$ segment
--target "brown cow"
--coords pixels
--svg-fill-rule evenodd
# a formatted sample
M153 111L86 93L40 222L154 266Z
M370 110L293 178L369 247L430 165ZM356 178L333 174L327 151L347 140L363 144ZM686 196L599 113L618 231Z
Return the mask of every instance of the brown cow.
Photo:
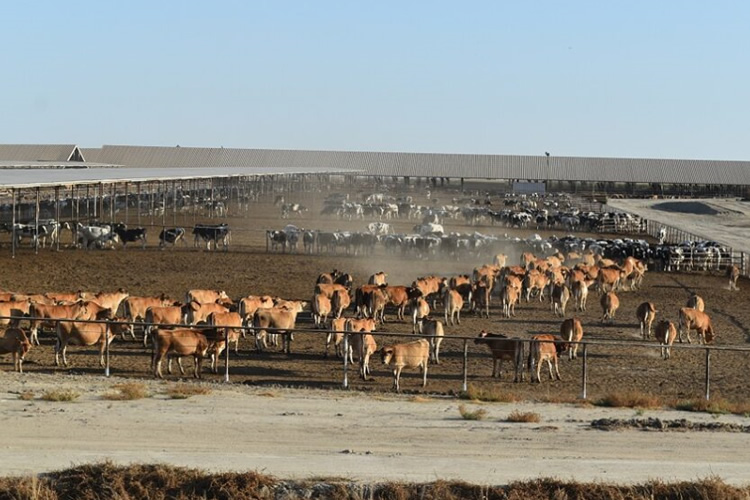
M393 365L394 383L394 387L397 392L400 392L400 374L404 368L420 368L423 376L422 387L425 387L427 382L427 372L430 354L430 347L429 342L425 339L420 339L406 343L395 344L383 347L380 351L381 360L384 365Z
M432 276L420 277L412 283L412 288L418 289L421 293L425 300L432 300L432 307L435 307L436 298L438 295L442 287L447 284L446 278L436 276Z
M332 310L331 301L324 293L315 293L311 302L313 322L316 328L320 328L326 322Z
M61 306L35 303L30 306L29 311L29 315L34 319L30 320L30 341L39 346L38 331L41 326L54 328L55 319L77 319L86 313L86 309L83 303L80 301L72 305L67 305Z
M315 285L314 294L321 293L328 297L329 299L333 297L334 292L337 290L340 290L347 294L350 291L343 285L335 283L331 284L319 283Z
M695 309L699 311L704 312L705 308L705 304L702 297L694 293L692 293L688 300L686 305L687 307Z
M144 320L145 324L143 342L145 348L147 346L147 342L150 337L152 332L156 329L157 325L178 325L183 323L186 309L180 306L155 306L147 308Z
M261 296L254 296L250 295L239 300L239 305L238 310L243 319L246 320L251 319L256 310L263 308L270 308L274 306L273 298L267 295Z
M202 321L206 321L208 317L211 313L224 313L229 312L229 308L219 303L207 303L189 302L187 309L187 315L186 322L191 325L195 325Z
M267 347L266 338L268 328L276 329L275 334L281 334L283 338L282 350L289 355L291 351L290 346L293 339L293 331L295 327L297 314L302 311L303 307L300 302L295 309L280 308L262 309L257 310L253 317L253 325L256 337L256 348L260 353Z
M472 292L472 310L479 312L480 319L484 314L489 319L489 311L490 295L492 288L487 284L481 281L476 283L475 282Z
M536 335L531 338L529 360L529 367L532 371L531 382L541 383L540 377L542 362L547 361L549 368L550 379L562 380L558 368L558 356L567 349L567 344L563 342L561 338L557 336L546 334ZM554 366L554 377L553 374L553 364ZM534 372L536 375L536 380L534 377Z
M493 258L493 265L497 267L497 268L501 268L505 267L507 259L508 259L507 255L503 254L496 254Z
M493 361L493 366L492 377L500 377L501 371L501 363L504 359L513 362L515 374L513 382L525 381L524 366L524 340L517 338L509 338L505 335L501 334L494 334L482 330L474 341L477 344L482 344L487 345L492 355Z
M384 319L385 309L389 300L385 288L374 291L370 296L370 303L368 307L373 318L377 321L384 323Z
M737 283L739 277L741 273L740 268L736 265L732 265L727 268L727 275L729 279L729 290L739 290Z
M564 317L566 306L570 298L570 291L566 285L559 283L553 285L551 293L551 304L556 316Z
M100 367L105 365L104 359L106 344L110 343L114 338L107 322L101 323L96 323L72 321L57 321L56 331L57 335L57 339L55 347L55 365L59 367L59 356L62 352L63 365L68 366L66 355L67 345L92 346L90 345L100 344ZM104 317L110 315L110 310L106 309L95 319L104 319Z
M684 307L679 310L679 326L678 337L680 342L682 342L682 331L686 331L688 343L691 343L690 332L691 329L696 330L699 338L699 343L704 344L712 343L715 337L715 333L712 326L710 317L706 313L690 308Z
M445 322L446 326L449 321L453 327L456 323L460 325L460 312L464 302L462 296L457 290L451 289L446 289L443 298Z
M150 307L161 307L173 305L179 305L163 294L157 297L130 296L123 300L124 313L130 323L145 320L146 310ZM135 340L134 324L130 325L130 335Z
M524 278L523 283L526 301L529 302L534 291L538 291L540 303L544 298L544 291L549 282L549 278L544 274L536 269L532 269L527 272Z
M350 362L353 362L353 353L357 352L358 356L360 376L363 380L367 380L367 377L370 372L369 361L371 355L375 353L377 349L376 343L373 336L368 333L375 331L376 326L374 318L366 318L364 319L350 319L346 321L345 330L353 333L350 337L350 342L348 355Z
M368 284L373 285L387 285L387 274L381 271L374 274L370 276L368 280Z
M346 323L349 318L342 317L331 321L331 331L327 334L326 339L324 357L328 356L329 345L333 342L335 351L335 357L342 357L341 344L342 343L344 334L340 332L346 331L345 330Z
M675 326L673 322L665 320L663 320L656 324L655 333L655 337L662 347L661 348L661 355L664 360L669 359L671 356L670 348L678 334Z
M582 341L583 333L582 323L578 317L572 317L564 320L561 325L560 332L561 339L567 340L568 344L569 361L577 358L577 351L579 346L578 342Z
M29 314L31 303L26 300L22 301L12 301L0 302L0 326L6 326L12 323L18 324L21 320L19 319L11 320L11 316L19 318Z
M113 315L116 314L121 304L129 295L122 287L115 292L100 292L90 299L104 308L108 308L111 309Z
M188 328L182 328L178 329L157 329L153 335L154 341L154 354L152 364L155 377L163 378L161 367L162 362L165 356L176 356L178 359L178 365L183 376L184 372L181 362L182 356L192 356L194 359L194 378L201 378L201 373L202 361L209 349L209 344L205 335L199 330ZM171 364L168 363L168 373L171 374Z
M639 320L640 332L644 340L650 338L651 334L652 325L657 311L653 303L649 302L643 302L638 307L636 311L636 316Z
M520 290L515 287L506 285L503 288L500 295L503 314L506 318L510 318L511 316L515 316L515 307L519 300L520 294Z
M410 302L411 299L419 295L419 291L410 287L402 286L393 286L389 285L385 289L388 299L388 305L391 305L397 308L397 319L404 321L404 312L406 307ZM382 322L385 322L385 315L383 314Z
M219 302L226 305L232 302L224 290L195 289L191 289L186 294L186 303L195 302L202 304L215 303Z
M602 321L603 323L607 321L613 322L616 311L619 307L619 299L616 294L612 291L611 291L601 296L600 302L603 312L603 316Z
M238 312L213 312L208 316L207 321L208 325L215 327L220 341L224 342L228 335L229 341L234 343L234 352L238 355L238 344L240 336L244 333L243 326L243 321ZM218 352L217 356L221 354L223 347Z
M355 288L355 308L357 317L372 317L372 312L370 308L372 294L377 290L385 287L385 285L380 285L368 284ZM339 291L340 295L344 292ZM346 293L348 299L348 292L347 294Z
M18 328L8 328L0 339L0 355L5 354L12 354L14 366L14 370L23 373L22 365L26 355L31 348L31 344L23 330Z
M429 316L430 312L430 307L426 300L422 297L418 297L412 301L411 305L412 313L411 311L412 321L412 333L417 333L418 330L421 334L422 328L423 320Z
M54 301L55 303L64 302L72 303L84 298L84 293L80 290L77 292L62 292L58 293L54 292L47 292L42 295Z
M423 324L423 335L429 337L431 350L430 351L430 361L436 364L440 364L439 357L439 353L440 347L444 338L444 329L443 324L440 320L430 319L426 319Z
M597 286L600 292L606 293L604 292L614 291L618 289L622 278L622 271L618 268L613 267L609 268L600 268L599 272L596 279Z
M348 309L351 303L351 301L348 291L336 290L333 295L331 302L331 311L335 319L336 318L340 318L344 311Z
M586 311L586 304L590 285L593 284L593 281L586 280L584 277L580 279L575 279L572 283L571 288L572 294L574 298L576 306L576 310L581 312Z

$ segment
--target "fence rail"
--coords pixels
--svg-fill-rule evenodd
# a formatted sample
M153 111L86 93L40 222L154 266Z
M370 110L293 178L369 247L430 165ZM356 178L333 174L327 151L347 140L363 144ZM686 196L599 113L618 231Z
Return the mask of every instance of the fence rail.
M140 321L120 321L100 319L89 320L66 318L48 318L21 316L0 316L0 318L18 322L22 321L71 322L101 324L163 328L189 328L199 330L218 330L225 329L224 339L217 338L213 340L225 340L225 382L230 382L230 368L229 329L243 330L243 332L251 332L256 329L248 324L241 327L208 325L192 325L168 323L159 323L153 324ZM584 340L577 342L570 342L562 340L557 342L564 342L570 345L578 345L582 347L582 364L581 399L587 399L589 356L592 347L662 349L662 344L639 341L603 340ZM699 350L705 352L705 363L704 396L706 400L710 399L711 352L733 352L750 353L750 347L703 345L677 343L668 347L672 349ZM344 357L342 371L342 388L349 388L348 377L349 364L347 355L350 336L362 333L337 330L302 327L290 329L269 328L261 328L268 333L313 333L322 335L337 334L343 335L344 349ZM477 337L459 335L453 335L442 338L463 341L462 391L467 391L468 385L469 341L474 341ZM370 332L373 337L392 337L412 339L424 338L428 341L437 337L428 335L391 332ZM110 341L105 343L105 358L104 377L110 377L110 354L109 347ZM514 338L510 339L526 344L534 341L529 338Z

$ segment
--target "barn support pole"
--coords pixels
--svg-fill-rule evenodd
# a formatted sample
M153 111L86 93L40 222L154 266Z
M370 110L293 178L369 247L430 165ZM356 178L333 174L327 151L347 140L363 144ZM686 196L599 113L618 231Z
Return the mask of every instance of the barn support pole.
M79 193L80 189L78 185L75 185L75 192L74 196L76 213L75 230L71 233L73 233L73 241L72 243L74 248L77 248L78 242L78 226L80 219L80 198Z
M114 224L115 217L116 199L116 182L111 184L110 191L110 220L111 224Z
M229 372L229 350L230 352L229 343L229 328L225 328L225 348L226 352L225 357L225 374L224 379L225 383L230 383ZM217 362L218 364L218 359Z
M210 178L210 201L209 212L208 216L212 219L214 214L214 177Z
M87 183L86 188L86 218L87 224L90 220L90 187Z
M55 217L57 228L57 236L55 244L56 244L56 251L60 251L60 241L62 234L62 227L60 221L61 217L60 208L60 202L59 197L60 187L55 185Z
M706 347L705 356L705 400L709 401L710 397L710 361L711 349Z
M124 185L125 205L125 224L127 225L129 222L129 183L125 181Z
M141 226L141 203L142 183L138 181L137 186L137 220L138 226Z
M16 250L16 192L15 188L11 188L12 204L12 214L11 243L11 251L12 258L15 258Z
M583 361L582 372L582 388L581 399L587 399L587 373L588 369L587 362L587 343L584 343L582 347L583 347L582 354Z
M38 254L39 240L39 221L40 199L40 189L38 186L35 191L35 222L34 235L35 233L34 244L35 254Z
M165 221L166 219L167 196L166 181L161 181L162 201L163 206L162 215L162 230L164 230L166 225Z
M198 194L198 182L196 178L192 182L192 194L191 198L193 217L193 224L195 225L196 220L197 204L199 199Z
M344 345L343 350L344 354L343 377L343 389L349 389L348 376L348 365L349 339L349 334L345 332L343 342Z
M105 217L104 212L104 190L103 183L99 182L99 217L103 219Z
M105 377L110 377L110 340L108 336L110 332L111 325L109 325L105 332L105 374L104 372Z
M463 376L462 391L464 392L468 391L468 339L464 339L463 352Z
M150 216L150 222L153 227L154 223L154 218L155 204L154 183L150 181L149 185L149 189L150 209L149 208Z
M173 217L173 226L175 226L176 228L177 210L177 195L176 180L172 180L172 189Z

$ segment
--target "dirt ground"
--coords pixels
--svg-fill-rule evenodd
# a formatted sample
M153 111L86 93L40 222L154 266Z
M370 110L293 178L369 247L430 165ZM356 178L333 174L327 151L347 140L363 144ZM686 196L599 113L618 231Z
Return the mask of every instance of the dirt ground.
M373 380L361 382L353 369L349 372L350 391L342 391L342 361L323 357L323 332L296 333L291 356L273 350L259 355L250 338L241 340L239 356L231 355L231 385L220 384L224 377L204 371L204 382L213 388L212 394L174 402L161 395L168 383L152 381L149 355L140 342L118 339L111 345L111 379L102 377L95 348L70 347L70 368L55 368L52 332L41 334L42 345L29 352L25 375L6 373L0 413L9 436L5 443L8 460L0 460L0 475L37 472L108 458L118 462L165 462L214 470L260 470L283 477L341 476L359 480L425 480L456 478L490 485L537 476L630 482L653 478L690 480L715 474L734 484L747 483L747 436L733 433L658 433L638 431L609 432L588 430L592 418L633 418L634 411L538 403L574 399L581 394L582 361L560 361L562 381L514 384L506 367L500 380L491 379L491 360L484 348L469 342L468 381L471 386L512 392L528 402L485 405L490 417L481 423L461 420L454 395L462 389L463 341L457 337L474 337L482 329L526 337L539 333L558 333L560 321L544 302L521 303L514 319L503 319L494 305L490 320L464 314L460 327L447 326L440 366L430 366L427 388L422 389L417 372L404 372L401 397L391 393L392 374L377 358L371 362ZM191 247L159 250L154 242L162 224L156 218L147 250L83 251L64 248L59 252L22 248L13 260L6 241L0 242L0 288L28 292L125 289L133 295L167 294L179 300L189 288L222 288L232 297L263 293L310 300L317 275L335 268L352 273L359 285L374 271L387 271L391 284L408 284L419 275L469 273L481 261L419 260L394 258L379 251L370 257L269 254L265 250L265 230L282 228L288 221L304 228L363 230L366 222L316 218L326 193L310 192L286 197L312 208L304 217L282 221L272 195L224 219L234 231L230 252L209 252ZM639 336L634 310L646 299L656 303L659 318L677 319L677 311L693 291L703 296L718 333L717 345L746 347L750 338L750 285L743 279L737 292L728 291L725 277L708 273L660 274L648 272L641 291L621 294L622 304L613 325L602 325L597 297L590 297L588 311L580 314L587 338L638 342ZM633 390L675 399L698 399L704 394L704 351L675 348L671 361L661 361L657 348L592 346L589 350L588 396L592 399ZM711 396L745 402L747 353L714 352L711 358ZM155 397L133 402L103 401L101 396L127 377L145 382ZM446 230L526 236L535 232L488 226L469 227L449 220ZM37 399L45 390L68 387L82 394L77 403L50 403ZM541 424L500 423L514 409L540 413ZM388 333L409 333L412 326L391 320L379 329ZM168 215L165 221L190 228L201 217ZM647 411L644 415L674 420L684 413ZM396 232L410 230L416 221L396 222ZM720 416L723 421L746 425L746 417ZM8 356L0 359L0 369L13 370ZM18 394L28 391L35 395L33 401L18 400ZM689 419L713 421L710 415L690 414ZM446 203L457 193L434 193ZM299 326L310 326L309 315L302 315ZM378 336L378 345L396 340Z

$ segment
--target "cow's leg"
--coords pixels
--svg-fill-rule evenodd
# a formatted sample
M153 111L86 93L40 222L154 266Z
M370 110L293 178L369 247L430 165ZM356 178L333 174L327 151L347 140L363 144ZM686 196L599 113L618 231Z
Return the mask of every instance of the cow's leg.
M500 359L496 357L493 360L493 366L492 377L495 378L499 377Z
M394 372L394 387L396 391L396 392L400 392L400 375L402 368L402 367L398 366L400 367L395 368L393 374Z
M455 311L456 315L456 321L459 326L460 324L460 308Z
M63 364L66 368L68 366L67 357L66 359L67 344L63 344L61 349L62 353Z
M181 375L185 376L185 372L182 363L182 356L178 356L177 359L177 363L180 370Z
M194 378L198 378L199 379L201 378L202 360L202 355L198 352L194 357Z
M422 370L423 379L422 383L422 387L426 387L427 381L428 364L423 361L422 366L421 364Z
M154 376L157 378L163 378L162 369L161 371L162 361L162 357L163 356L159 355L155 358L154 369Z
M558 361L556 356L554 359L554 368L557 381L558 380L562 380L559 372L558 365Z
M324 357L326 358L328 357L328 353L329 347L333 337L333 333L332 332L328 332L326 336L325 345Z

